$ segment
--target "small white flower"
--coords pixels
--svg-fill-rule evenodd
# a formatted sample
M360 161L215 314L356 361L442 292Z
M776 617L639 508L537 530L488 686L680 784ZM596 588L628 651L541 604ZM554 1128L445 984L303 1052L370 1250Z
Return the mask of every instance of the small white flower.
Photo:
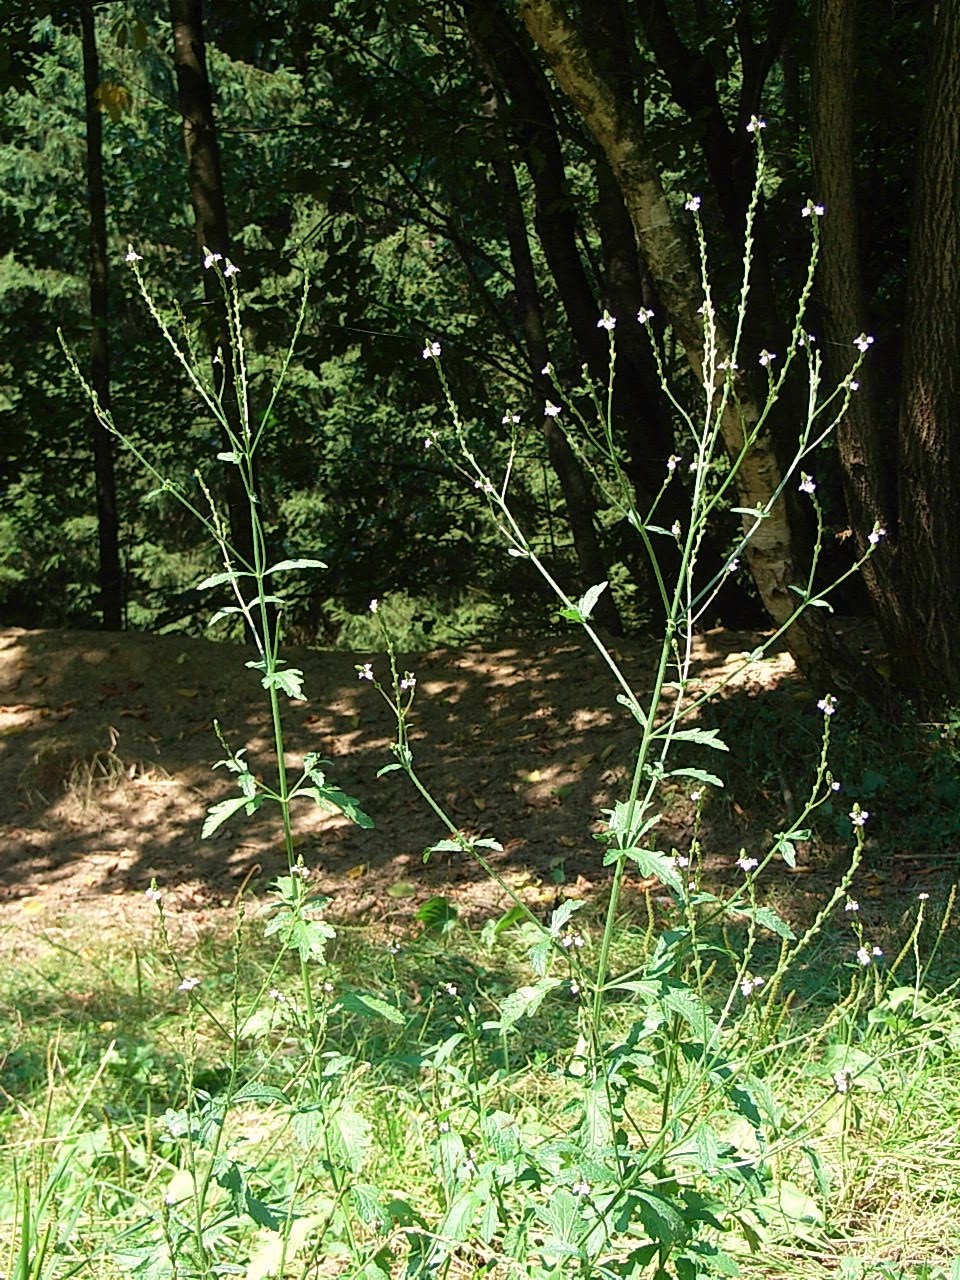
M848 384L851 391L855 392L860 389L860 381L851 378Z
M678 455L671 455L667 461L667 467L668 473L673 473L676 469L677 466L682 460Z
M509 425L518 424L520 421L520 413L509 412L504 414L501 420L503 425Z
M689 867L690 860L688 856L679 853L674 855L673 862L678 869L685 869Z
M698 789L691 792L690 798L693 802L697 803L701 800L703 792Z
M745 999L749 999L757 990L765 984L765 979L760 976L750 978L744 978L739 984L741 993Z
M758 361L761 366L766 368L772 365L777 358L776 354L763 349L758 357Z
M816 484L812 477L805 473L801 473L801 481L798 487L799 491L812 495L816 489Z
M334 989L334 984L330 981L325 981L322 985L321 989L324 993L329 994L333 993Z
M717 365L717 370L724 372L730 371L731 372L737 371L739 367L736 361L730 357L719 362Z
M135 251L132 245L130 245L124 259L127 263L131 263L143 260L141 255Z
M144 895L148 901L156 903L160 902L162 898L162 894L158 887L153 883L145 892Z
M870 815L868 811L861 809L859 805L855 804L849 814L850 819L854 826L859 827L863 827L868 820Z
M215 253L207 251L203 260L203 265L205 269L209 269L216 263L222 261L222 255L219 253Z
M744 873L748 873L753 870L759 865L758 860L754 857L750 857L742 854L738 859L737 864Z
M399 685L400 689L405 691L415 689L417 681L413 672L405 671Z
M867 352L869 348L874 342L874 337L862 333L854 340L854 344L862 354Z
M763 130L768 126L764 118L753 115L746 127L746 132L753 134Z
M846 1094L849 1090L852 1078L852 1072L848 1069L842 1069L834 1073L833 1078L834 1084L837 1092L841 1094Z
M841 788L841 784L838 780L831 781L831 790L835 792L839 792Z
M846 912L855 913L859 912L860 908L860 904L856 899L848 898L844 908Z
M922 901L921 902L929 900L930 896L929 892L922 892L918 894L918 901Z
M357 666L358 676L359 679L373 681L374 679L374 674L372 664L368 662Z
M458 989L456 985L452 983L442 984L442 990L448 997L455 998L458 994Z
M427 436L424 440L423 448L426 450L430 449L436 442L434 437Z
M697 212L700 210L702 201L700 195L687 197L684 207L685 210L691 212Z
M378 610L379 606L379 602L378 598L372 598L369 603L368 607L371 614L376 614Z
M882 958L883 954L882 949L875 945L869 948L865 945L861 945L856 954L858 962L864 967L868 967L875 959Z
M654 317L655 313L652 309L644 308L642 307L637 313L637 319L640 323L645 325Z
M228 278L239 274L239 269L233 262L228 259L224 270L224 276Z
M806 218L813 217L823 217L825 213L825 208L823 204L814 203L811 199L808 199L801 212L802 217Z
M831 716L835 713L837 701L833 695L828 693L817 703L817 707L825 716Z
M580 984L575 981L570 983L569 989L571 996L578 997L581 991Z
M437 1123L439 1124L437 1126L439 1132L444 1134L450 1132L450 1125L448 1121L444 1120Z
M584 1181L579 1181L571 1185L571 1192L574 1196L579 1198L588 1196L590 1193L590 1186L588 1182Z
M423 359L439 358L441 354L441 347L439 342L431 339L423 349L421 354Z
M739 559L734 558L727 564L725 572L729 573L733 573L738 570L740 563Z
M602 317L598 320L597 327L605 330L611 332L615 329L617 320L605 311Z
M541 374L546 377L551 377L553 374L553 365L549 362L543 366L541 370Z
M178 990L182 992L188 992L200 985L200 978L188 976L183 979L179 985Z
M278 988L274 987L268 991L269 998L278 1003L285 1003L286 997Z
M875 526L874 530L868 535L868 541L872 546L876 546L886 534L886 529L881 526Z
M675 539L679 540L681 536L681 526L679 520L675 520L671 528L671 532Z
M291 868L291 875L304 881L310 878L311 874L311 869L307 867L301 862L299 862Z
M549 400L547 400L544 407L544 414L549 417L556 417L561 413L561 409Z
M816 345L816 337L811 333L807 333L801 332L797 340L798 346L801 347Z

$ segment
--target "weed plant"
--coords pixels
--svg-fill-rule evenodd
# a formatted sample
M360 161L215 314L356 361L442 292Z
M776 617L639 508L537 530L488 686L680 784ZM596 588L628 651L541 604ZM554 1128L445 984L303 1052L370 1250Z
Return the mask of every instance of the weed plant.
M370 605L387 656L357 667L393 708L397 729L390 769L405 774L443 830L431 851L474 860L512 901L473 936L442 897L419 910L417 935L378 941L331 924L294 842L294 805L306 800L371 825L360 804L330 781L330 764L311 754L290 770L284 753L283 704L302 695L303 675L281 658L283 576L324 567L310 557L268 563L254 480L255 462L300 324L262 417L251 416L236 267L207 254L224 290L240 425L237 433L183 323L155 308L133 249L128 255L150 313L229 443L219 460L240 472L255 532L252 563L235 552L206 477L197 476L200 500L156 477L205 526L224 566L200 586L232 596L211 620L241 616L256 648L249 662L270 708L277 772L269 782L249 767L243 746L220 740L237 793L210 807L202 835L268 805L280 808L287 866L262 906L239 894L228 943L207 957L185 949L155 884L156 936L136 950L135 987L118 988L112 1016L102 973L86 979L103 1005L87 1019L60 971L33 961L68 1029L43 1052L22 1025L6 1057L41 1096L8 1131L14 1170L6 1195L13 1226L5 1272L19 1280L76 1275L196 1278L465 1276L685 1280L718 1275L825 1275L860 1229L866 1195L889 1196L895 1171L871 1163L892 1132L899 1149L930 1132L929 1097L947 1097L960 1026L952 991L933 995L932 968L947 941L952 897L932 916L926 899L907 911L905 939L892 947L852 896L870 814L832 775L829 754L837 701L826 691L818 702L823 723L804 801L767 846L733 854L738 884L721 892L706 881L700 817L729 747L709 718L722 684L703 689L692 673L694 628L790 484L812 503L818 534L793 617L827 602L816 581L823 536L813 459L845 411L869 340L853 341L850 376L824 392L818 352L803 324L816 259L818 207L808 204L813 253L788 349L779 362L763 351L768 401L734 457L723 447L720 418L736 400L743 325L749 286L749 251L731 339L724 337L713 303L698 201L690 199L703 258L704 396L696 415L673 399L686 441L685 457L670 458L651 510L637 510L610 424L617 319L599 318L610 339L610 386L591 392L595 416L577 411L558 385L545 411L577 418L570 437L647 551L668 622L649 688L634 689L591 620L605 582L572 599L556 581L510 510L510 460L496 480L472 449L432 339L422 354L436 364L451 423L426 442L485 497L510 554L532 564L606 665L618 704L637 726L631 781L598 824L611 876L601 908L565 895L545 919L502 880L492 859L500 845L464 834L418 774L409 731L418 682L397 660L388 603ZM809 385L808 412L776 492L741 514L744 530L729 565L703 586L694 573L708 520L730 500L789 374L803 368ZM778 862L791 866L813 816L842 797L850 833L849 864L811 922L801 933L763 898L764 879ZM698 811L688 847L663 849L658 841L662 787L687 785ZM957 1243L954 1224L912 1271L853 1248L842 1275L929 1276ZM668 529L656 523L666 486L684 482L690 518ZM641 920L624 903L628 872L650 886ZM845 921L846 949L828 969L822 948ZM664 539L680 564L672 579L660 569ZM763 178L761 135L755 121L759 163L748 234ZM91 964L80 947L71 983ZM746 661L758 661L777 637L771 635ZM102 424L124 438L93 398Z

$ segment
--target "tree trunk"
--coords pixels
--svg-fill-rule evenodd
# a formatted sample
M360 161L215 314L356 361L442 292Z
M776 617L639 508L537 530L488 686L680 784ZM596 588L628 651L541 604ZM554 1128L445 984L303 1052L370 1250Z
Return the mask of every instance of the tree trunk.
M960 505L960 191L960 0L941 0L936 13L927 97L917 159L917 175L908 269L903 386L899 422L899 513L897 533L897 573L902 606L894 655L897 679L924 704L960 700L960 590L960 527L956 516Z
M229 233L218 142L206 62L201 0L169 0L174 42L174 58L191 197L195 215L197 245L201 256L207 251L220 255L225 263L229 255ZM222 381L221 405L233 431L240 437L242 430L223 293L215 270L204 270L204 296L210 321L207 330L212 359L222 361L216 365L217 381ZM226 491L231 539L235 551L248 567L254 565L254 539L249 502L237 466L226 467Z
M815 292L823 322L823 363L829 385L836 385L850 372L856 335L869 331L863 292L855 183L855 144L854 137L857 55L857 0L815 0L812 18L811 65L811 138L816 198L827 207L820 228L820 254ZM857 550L862 555L874 525L894 522L896 511L894 439L889 438L878 400L872 360L867 359L857 376L861 386L836 430L845 502ZM862 575L877 616L891 644L898 629L892 624L902 610L891 574L889 554L883 554L864 564Z
M106 212L102 149L102 117L98 93L100 80L94 16L92 0L83 0L79 9L84 77L86 128L86 159L90 240L91 384L104 411L110 411L110 358L108 328L108 286ZM98 530L99 600L102 623L105 629L120 630L123 625L123 578L119 546L119 526L114 461L113 439L95 417L92 424Z
M697 377L703 377L703 325L698 312L701 295L699 269L685 234L675 221L631 103L623 101L600 74L578 34L556 0L520 0L520 12L535 43L541 48L564 92L571 98L602 148L624 196L638 242L670 322ZM777 626L786 622L795 610L796 597L788 588L796 580L790 530L784 503L780 500L753 536L746 552L749 568L768 614ZM737 473L739 504L749 508L765 504L781 482L781 472L772 441L763 433ZM825 674L823 629L811 611L791 627L788 641L800 666L815 678ZM737 455L746 431L758 420L760 409L744 386L744 394L723 413L722 430L729 451ZM729 343L722 331L717 337L721 357L729 350Z
M550 360L539 293L517 181L502 122L498 95L482 41L478 38L467 10L467 26L480 76L481 108L490 125L490 155L502 199L502 209L528 357L542 415L550 386L541 371ZM544 415L544 431L550 460L560 482L581 574L581 591L610 577L596 531L596 505L588 476L555 418ZM595 620L613 635L622 635L622 623L613 596L608 590L597 601Z

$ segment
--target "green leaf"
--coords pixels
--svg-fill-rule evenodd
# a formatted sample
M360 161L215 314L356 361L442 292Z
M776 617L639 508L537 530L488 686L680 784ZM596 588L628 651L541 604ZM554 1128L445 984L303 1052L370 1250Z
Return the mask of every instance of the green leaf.
M552 913L550 925L550 931L555 937L559 934L568 922L574 912L581 909L585 904L582 900L567 898Z
M338 999L336 1008L365 1017L381 1017L397 1025L403 1025L405 1021L404 1016L395 1006L380 998L367 993L355 991L348 991Z
M683 894L683 882L678 867L671 857L657 850L634 848L623 849L611 848L604 857L604 865L615 864L622 856L635 863L642 875L655 877L678 895Z
M427 928L446 933L452 929L458 918L458 909L443 896L436 895L424 902L416 912L416 919Z
M588 620L600 597L609 584L605 581L601 583L591 587L583 595L578 603L578 611L583 620Z
M230 582L234 582L243 577L249 577L254 576L248 572L231 570L217 573L209 576L198 583L196 589L201 591Z
M367 1161L373 1144L370 1123L348 1102L342 1100L333 1111L327 1113L325 1125L325 1139L328 1152L337 1163L355 1173L359 1172Z
M360 806L359 801L349 795L334 785L327 785L322 787L304 787L297 789L293 796L310 798L319 806L329 812L341 812L355 824L363 829L373 829L375 825L374 821Z
M302 670L294 668L288 668L281 670L267 673L262 677L261 684L265 690L278 689L294 700L303 700L303 686L304 674Z
M229 798L209 807L201 831L201 839L206 839L219 829L226 821L241 809L245 809L248 815L260 807L263 798L258 796L251 798L244 796L237 796Z
M305 569L309 568L324 569L328 568L327 564L317 559L305 558L283 560L272 566L264 572L264 577L275 573L293 569Z
M742 917L755 920L759 924L785 940L794 940L796 936L791 928L774 909L767 906L753 907L736 905L728 910L727 915Z
M670 741L691 741L721 751L728 751L729 747L718 737L718 731L714 729L696 729L672 730L674 731L661 730L654 736L661 737L669 737Z
M227 606L218 610L215 614L211 616L206 625L209 627L228 616L242 613L242 610L236 606Z
M378 779L391 772L399 770L402 770L403 766L399 763L393 762L382 767L378 770L375 776Z
M647 721L647 717L634 697L628 697L624 692L617 695L616 701L627 708L642 727L646 727Z
M536 1013L548 993L562 985L562 980L555 978L543 978L535 986L526 985L509 994L502 1003L499 1024L500 1030L506 1030L513 1026L524 1016L529 1017Z
M718 776L697 768L688 768L684 767L669 771L665 776L670 777L687 777L717 787L724 787L724 783Z

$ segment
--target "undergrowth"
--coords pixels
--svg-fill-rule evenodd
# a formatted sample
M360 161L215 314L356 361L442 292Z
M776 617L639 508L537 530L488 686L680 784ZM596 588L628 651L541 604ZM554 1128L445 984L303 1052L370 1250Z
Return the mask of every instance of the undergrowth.
M210 474L197 474L195 492L168 481L140 447L139 462L206 529L222 565L197 588L223 595L210 623L241 622L253 645L247 665L269 708L277 769L265 777L216 725L228 794L209 808L201 837L266 808L279 811L286 868L263 901L239 892L228 934L187 946L157 884L147 892L157 920L152 938L51 935L16 959L6 1057L10 1170L2 1188L9 1220L6 1273L19 1280L80 1275L211 1280L215 1277L522 1277L528 1280L698 1280L719 1275L957 1277L956 1082L960 1005L945 973L955 897L919 895L889 929L857 897L872 801L867 775L840 778L832 754L843 705L825 690L803 780L769 838L726 856L725 877L708 876L702 810L724 793L723 762L742 744L721 732L715 706L731 677L759 661L807 611L831 607L820 577L824 529L814 473L819 451L845 413L871 338L851 338L851 370L836 388L823 387L820 354L803 324L817 257L819 207L808 201L812 261L783 355L743 350L752 229L764 176L762 121L750 121L758 158L739 307L728 334L714 306L698 198L689 198L703 261L702 403L693 410L672 396L650 310L639 314L677 418L678 455L665 459L659 490L641 511L611 424L617 318L600 316L610 347L608 386L563 391L548 364L540 420L564 416L571 445L646 553L666 622L649 683L635 689L592 620L608 581L570 596L512 510L510 488L523 414L507 408L503 449L480 458L446 379L438 342L426 340L449 417L424 440L446 470L482 496L508 553L552 590L559 615L596 649L634 746L612 807L580 817L601 845L610 879L594 905L564 891L546 913L505 882L494 860L502 832L477 838L461 830L418 772L413 721L418 676L399 663L391 600L369 602L382 652L356 669L392 710L397 736L382 772L400 772L438 824L433 853L468 860L501 888L506 909L472 934L442 896L425 902L402 937L338 927L294 840L296 812L306 802L371 827L362 805L333 781L334 764L314 753L290 761L284 739L286 703L302 698L305 674L283 657L284 584L326 567L309 555L271 562L260 513L256 464L304 315L306 288L290 349L262 406L252 404L236 266L212 253L204 263L219 279L230 341L210 369L197 358L196 335L181 315L157 310L132 247L127 255L147 308L225 442L218 456L245 492L254 539L245 556L232 543ZM788 488L810 505L816 538L777 628L713 685L695 677L693 635L743 558L758 568L756 541L782 522ZM792 868L815 823L837 816L845 854L815 911L796 921L766 891L780 865ZM808 406L789 457L775 474L768 420L789 376L805 379ZM697 570L710 520L718 510L741 517L730 560L705 581ZM660 838L666 793L681 785L696 815L682 848ZM665 528L657 513L669 485L681 486L688 513ZM753 401L739 370L747 358L760 366L766 395ZM624 890L636 878L647 887L644 912L636 916ZM134 446L87 388L103 427ZM847 577L883 544L879 524ZM756 457L772 484L758 491Z

